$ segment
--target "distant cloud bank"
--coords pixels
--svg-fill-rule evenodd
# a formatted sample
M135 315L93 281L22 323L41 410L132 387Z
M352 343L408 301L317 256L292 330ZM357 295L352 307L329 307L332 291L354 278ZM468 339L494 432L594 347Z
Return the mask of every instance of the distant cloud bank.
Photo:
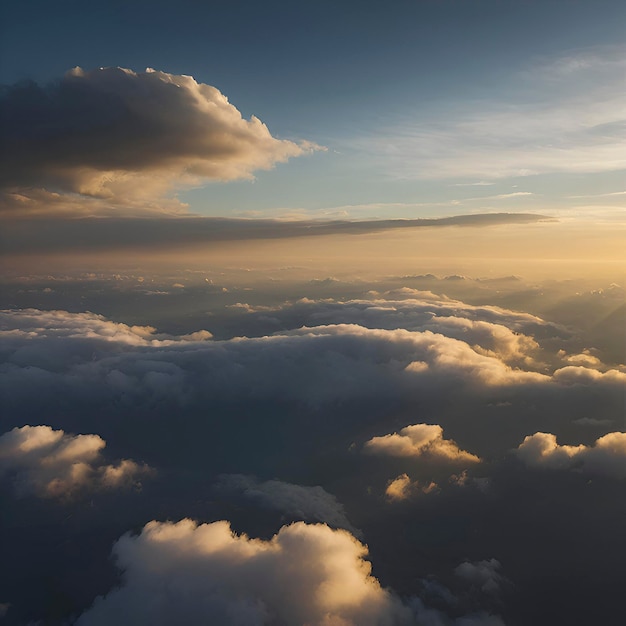
M344 221L287 221L267 219L242 219L203 217L100 218L64 219L55 218L23 219L5 219L0 234L0 253L64 252L89 250L102 252L124 249L159 249L165 246L172 247L205 244L223 241L235 241L290 238L345 234L364 234L396 229L454 226L483 227L500 224L524 224L550 219L543 215L527 213L489 213L457 216L433 219L403 219Z

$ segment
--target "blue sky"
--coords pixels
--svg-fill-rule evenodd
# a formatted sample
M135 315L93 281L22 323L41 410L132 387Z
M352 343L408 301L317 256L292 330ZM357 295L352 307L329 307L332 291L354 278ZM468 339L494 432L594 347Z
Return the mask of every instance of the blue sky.
M624 197L624 88L626 73L626 6L620 1L421 0L409 2L222 3L176 2L112 2L96 5L79 2L22 2L4 6L0 79L5 85L30 78L45 84L77 65L87 70L118 65L141 73L147 66L217 87L245 117L260 117L276 138L311 141L326 148L255 173L255 181L207 182L176 191L191 212L210 215L340 217L413 217L497 210L559 212L611 217L618 214Z

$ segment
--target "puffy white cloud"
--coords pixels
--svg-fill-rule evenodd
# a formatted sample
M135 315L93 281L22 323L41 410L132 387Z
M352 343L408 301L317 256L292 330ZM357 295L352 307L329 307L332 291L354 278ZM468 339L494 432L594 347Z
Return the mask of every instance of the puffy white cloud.
M460 464L481 462L479 457L460 449L453 440L443 439L443 430L440 425L428 424L414 424L401 429L399 433L388 434L383 436L374 437L364 444L364 451L370 454L383 455L399 457L418 457L434 461Z
M252 177L255 170L272 168L276 164L320 147L306 142L298 143L273 137L266 126L256 116L247 121L217 88L197 82L190 76L176 75L150 69L138 73L124 68L101 68L90 71L74 68L55 84L44 87L31 83L21 83L4 90L0 104L4 121L0 185L12 195L14 209L37 210L37 195L45 189L107 200L108 205L158 198L176 185L194 184L204 179L229 180Z
M106 443L99 435L70 435L61 430L54 430L48 426L26 426L15 428L0 437L0 472L12 475L16 490L19 495L33 494L43 497L68 497L82 489L114 488L139 484L138 478L151 472L147 466L141 466L131 460L126 459L115 465L107 465L103 463L100 454Z
M336 528L344 528L355 534L360 534L348 521L343 505L331 494L326 491L320 486L305 486L293 484L277 480L259 481L254 477L237 474L227 474L219 477L216 487L219 491L240 492L248 499L262 506L280 511L292 517L308 522L322 522Z
M309 624L313 626L377 626L414 623L412 612L385 590L371 574L371 564L364 559L368 549L345 530L333 530L324 525L309 525L299 522L281 528L276 535L267 541L235 535L226 521L198 525L188 518L177 523L151 521L145 526L139 536L124 535L113 547L117 562L124 571L124 581L121 587L96 600L93 606L78 619L78 626L151 623L155 625L181 623L191 626L209 623L248 626L254 624Z
M533 467L542 467L554 469L564 469L575 468L587 474L609 476L619 478L626 478L626 432L611 432L597 439L592 446L578 445L574 446L558 444L556 436L550 433L538 432L531 436L527 436L516 450L516 455L526 464Z

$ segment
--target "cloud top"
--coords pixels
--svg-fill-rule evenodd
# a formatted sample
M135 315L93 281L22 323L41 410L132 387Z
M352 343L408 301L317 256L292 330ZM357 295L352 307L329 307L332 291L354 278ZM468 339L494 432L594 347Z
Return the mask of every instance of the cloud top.
M357 626L391 625L411 622L411 612L385 590L371 574L371 564L364 560L368 549L345 530L333 530L324 525L310 525L300 522L282 527L276 535L267 541L234 534L226 521L198 525L188 518L176 523L152 521L145 526L139 536L124 535L115 545L114 552L119 566L125 570L124 585L96 601L92 608L77 621L80 626L94 626L102 624L204 624L208 623L241 625L260 624L296 624Z
M399 433L388 434L383 436L374 437L365 443L364 449L366 453L399 457L421 457L441 461L457 463L475 463L481 461L478 457L459 448L454 441L443 438L443 430L440 425L430 424L414 424L401 429Z
M550 433L538 432L531 436L527 436L517 449L516 454L524 463L532 467L539 467L557 469L579 468L583 473L609 476L619 478L626 478L626 432L611 432L597 439L593 446L579 445L574 446L558 444L556 436Z

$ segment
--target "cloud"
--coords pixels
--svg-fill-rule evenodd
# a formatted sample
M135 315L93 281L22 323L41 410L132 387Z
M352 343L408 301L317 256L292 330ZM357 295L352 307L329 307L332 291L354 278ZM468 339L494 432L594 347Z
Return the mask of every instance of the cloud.
M597 381L605 381L623 385L626 381L626 373L620 371L616 369L612 369L602 372L591 368L580 366L566 366L555 371L553 375L555 380L568 384L588 384ZM594 361L593 365L597 365Z
M4 202L5 216L10 214L14 219L5 220L0 235L0 247L2 254L35 252L40 253L82 251L106 251L124 249L161 249L228 241L241 241L336 235L354 235L414 228L432 228L450 226L480 227L498 224L520 224L537 222L547 218L539 214L519 213L480 214L433 219L393 219L387 220L333 221L212 218L195 216L175 217L109 217L105 220L98 217L78 219L46 218L43 213L59 211L74 214L84 210L84 199L76 198L70 202L66 194L54 194L53 202L46 200L50 193L36 191L16 202L15 197ZM130 201L124 204L124 213L128 215L134 205L139 212L145 213L151 205L142 199L134 204ZM41 206L42 214L37 220L16 218L23 214L34 215L37 206ZM162 212L163 204L160 198L153 208ZM109 206L109 215L120 211L114 206ZM37 204L33 199L37 193L43 200Z
M101 68L86 72L77 66L57 82L44 87L32 83L20 83L3 89L0 101L4 146L0 163L0 187L9 193L25 211L39 207L28 203L37 199L36 193L60 192L104 200L109 206L161 198L173 188L211 180L251 179L255 170L268 170L276 164L320 148L310 143L275 139L259 118L243 119L240 113L217 88L197 82L190 76L176 75L150 69L138 73L124 68Z
M578 354L568 354L562 350L557 354L566 362L575 365L593 367L602 365L600 359L592 354L587 348Z
M554 326L538 317L493 306L477 306L428 292L403 288L387 292L384 299L338 301L303 299L272 308L266 307L256 308L239 303L238 307L248 313L251 319L267 318L267 312L272 311L272 319L285 326L313 326L323 324L357 324L368 328L393 330L399 328L414 331L430 331L463 341L480 354L496 357L509 364L534 366L534 358L539 350L539 345L529 334L537 331L556 330ZM239 322L245 324L245 319Z
M573 423L583 426L595 426L593 427L606 426L612 424L613 420L609 419L600 419L587 417L583 417L575 420Z
M518 198L523 197L531 196L536 195L531 192L523 192L515 192L490 196L475 198L477 200L483 200L494 199L501 200Z
M254 477L237 474L226 474L220 476L215 486L218 492L240 492L247 499L264 507L280 511L287 515L296 519L308 522L323 522L334 528L342 528L348 530L353 534L360 534L348 521L343 505L331 494L326 491L320 486L305 486L293 484L277 480L259 481Z
M188 519L176 523L151 521L138 536L125 535L115 545L113 551L119 567L124 571L124 583L100 599L76 621L78 626L97 626L101 624L164 624L183 623L189 625L211 623L247 626L253 624L309 624L313 626L376 626L412 623L412 612L381 587L378 581L371 576L371 566L365 559L367 548L346 531L331 529L324 525L307 525L301 521L282 528L268 541L233 534L227 521L199 525Z
M482 560L477 562L472 562L466 561L457 566L454 571L457 576L472 584L475 587L487 594L494 595L498 594L506 580L506 578L500 574L501 564L497 559Z
M200 342L209 340L212 336L207 330L200 330L183 336L173 336L156 332L155 328L150 326L130 325L110 321L103 316L89 312L76 314L72 314L65 311L44 311L36 309L24 309L17 311L0 311L0 332L8 326L13 326L13 331L0 337L9 342L20 338L34 337L59 343L64 340L76 340L76 346L85 340L103 343L102 348L116 352L116 347L165 346L182 342Z
M400 432L372 438L364 444L364 453L400 457L417 457L439 462L454 463L476 463L481 461L477 456L458 448L454 441L443 438L443 430L440 425L426 424L417 424L404 427Z
M392 329L368 328L355 324L324 325L281 331L274 335L222 340L207 339L208 334L175 336L157 333L149 327L123 325L94 314L29 309L0 312L0 353L2 357L0 388L7 407L27 418L28 412L44 406L47 397L75 399L84 410L95 403L117 413L117 407L152 407L159 415L183 407L204 406L207 402L243 400L250 402L282 400L311 408L349 400L406 401L420 397L434 397L445 389L455 388L455 393L511 393L541 386L555 394L567 387L606 389L621 388L625 374L611 369L604 373L571 366L558 370L554 375L510 367L495 350L491 353L473 345L491 340L488 332L483 341L472 331L467 333L472 345L441 333L460 330L444 321L440 332L401 329L395 321ZM485 314L505 318L504 313L485 308ZM373 319L381 319L385 311L372 310ZM468 314L479 317L481 308L469 309ZM6 427L16 426L5 418ZM77 422L69 424L75 431Z
M247 397L284 397L317 405L343 398L358 397L412 388L422 380L446 385L461 382L490 387L550 382L550 378L543 374L513 369L494 356L479 354L465 342L428 331L382 330L347 324L318 326L283 332L273 336L194 341L187 337L155 336L150 328L119 324L90 313L75 314L61 311L31 310L0 312L0 346L7 356L2 384L9 398L26 385L47 380L59 391L58 385L73 387L82 380L81 396L90 385L93 393L124 393L127 402L147 397L186 403L206 397L228 397L236 389L247 388ZM277 368L282 372L282 379L276 379ZM49 376L61 376L54 384Z
M407 179L459 179L492 181L500 178L555 173L590 173L616 171L626 168L626 137L623 111L626 105L626 98L622 88L624 68L624 46L605 46L543 63L513 78L515 82L508 91L515 96L511 100L466 102L458 112L415 122L409 116L388 129L377 129L369 136L354 139L349 145L360 153L369 155L372 162L392 178Z
M516 450L516 455L527 465L533 467L555 469L576 469L585 474L607 476L617 478L626 478L626 432L611 432L597 439L593 446L579 445L558 445L556 435L548 433L538 432L531 436L527 436Z
M411 480L411 478L405 473L388 482L385 493L389 500L394 501L398 501L405 500L413 496L421 493L426 494L439 491L438 485L432 481L426 485L422 485L416 481Z
M43 497L57 497L66 498L83 489L115 488L139 484L138 478L151 472L147 466L141 466L131 460L123 460L117 465L104 465L99 453L106 446L105 441L97 435L70 435L61 430L54 430L48 426L26 426L15 428L0 437L0 472L11 475L18 495L34 494Z

